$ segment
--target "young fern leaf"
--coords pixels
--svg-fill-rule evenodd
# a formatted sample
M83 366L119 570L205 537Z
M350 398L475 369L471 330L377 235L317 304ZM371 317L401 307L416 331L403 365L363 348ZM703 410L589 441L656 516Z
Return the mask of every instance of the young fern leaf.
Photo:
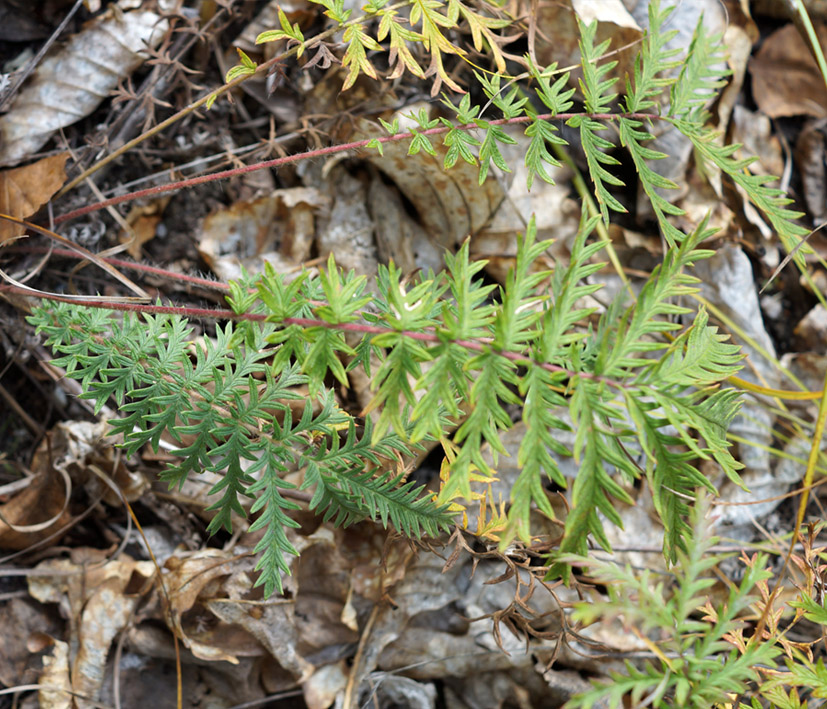
M715 233L707 228L705 221L677 247L667 251L663 263L657 267L645 285L634 306L628 308L618 321L612 313L608 313L602 320L595 339L603 345L594 366L595 373L610 377L623 377L628 371L652 366L652 361L639 357L640 354L653 352L664 349L668 345L653 338L658 334L680 329L680 324L664 319L688 314L691 310L671 302L677 297L690 295L697 292L698 279L685 273L685 269L701 258L708 258L713 252L696 248L698 244Z
M441 491L441 500L448 500L458 492L464 497L470 497L470 476L472 465L486 475L490 469L482 455L482 444L487 441L495 455L506 452L499 438L499 430L511 427L511 419L503 405L508 403L517 404L519 400L510 387L518 387L519 381L516 364L499 353L523 350L539 333L535 327L540 319L539 307L543 300L535 294L536 287L550 275L548 271L532 272L534 263L550 246L551 242L536 242L536 224L532 218L523 237L518 237L518 248L515 266L509 270L504 287L500 289L501 305L496 309L492 321L492 346L471 359L466 366L469 371L478 371L470 392L470 413L455 434L455 441L462 444L452 469L450 478Z
M435 506L428 497L422 496L423 488L404 480L404 476L387 473L374 474L374 469L379 469L382 459L389 460L397 459L401 455L411 455L411 450L401 437L394 435L387 436L377 444L371 442L375 437L368 417L362 439L357 439L355 425L350 420L346 439L341 443L337 437L330 438L330 445L321 447L317 453L302 457L302 464L308 466L304 487L317 486L309 508L324 514L324 520L333 519L337 525L345 526L368 518L380 522L386 527L390 524L399 531L411 537L419 537L423 534L436 535L447 527L450 520L444 506Z
M531 189L535 175L551 185L555 183L546 171L544 163L558 168L562 164L548 152L546 144L567 145L566 141L557 134L557 128L547 121L538 117L538 114L528 107L525 111L532 120L524 134L532 139L525 157L525 165L528 169L527 189ZM571 99L576 89L565 90L570 75L567 71L552 84L546 74L555 72L557 66L555 62L542 74L531 64L531 74L537 83L536 93L541 102L555 115L569 110L573 104Z
M631 81L627 75L625 105L628 113L637 113L659 108L658 99L664 89L674 84L676 78L662 75L682 65L681 61L674 58L681 53L679 49L667 50L666 45L678 34L676 29L664 31L663 27L675 8L661 9L659 0L654 0L649 4L648 13L649 25L645 33L641 47L634 64L634 75Z
M646 477L665 528L665 551L673 560L682 558L690 537L688 497L711 484L695 467L698 460L713 459L737 483L739 465L729 452L725 431L738 409L738 394L720 384L739 369L739 352L710 326L703 310L686 329L678 322L694 315L679 299L695 292L697 280L685 271L710 253L698 247L711 233L704 223L686 236L667 220L681 212L658 191L675 186L650 166L664 155L650 148L645 113L657 118L660 92L673 83L668 120L692 141L699 160L715 165L743 188L791 247L803 233L781 194L745 171L748 166L704 128L706 102L721 87L722 52L700 23L678 81L668 75L676 65L664 24L670 12L651 2L649 28L622 100L625 115L612 115L614 62L600 63L609 43L595 44L596 24L580 25L583 74L580 91L588 113L568 119L579 132L601 213L580 223L568 267L557 263L553 274L538 269L550 242L537 242L534 220L519 240L515 263L501 287L486 284L481 275L486 262L472 262L468 242L446 260L446 271L408 277L392 264L378 273L375 296L367 292L367 278L339 271L332 256L318 276L302 274L290 281L268 267L262 277L231 284L229 300L239 322L217 327L214 339L195 346L184 318L123 316L58 304L31 316L69 375L79 380L97 412L114 400L121 416L112 423L129 453L148 443L157 448L164 432L180 447L164 477L172 486L206 470L220 475L211 530L228 526L250 506L264 535L258 545L260 580L268 594L280 589L294 549L287 534L294 525L287 472L304 471L303 488L313 490L311 508L342 525L369 518L413 536L436 533L450 523L446 505L459 496L472 497L472 482L494 474L498 455L507 452L500 436L520 409L525 430L517 457L520 468L500 542L531 541L531 508L553 515L545 485L572 486L564 536L552 573L567 574L566 553L587 551L589 537L608 549L605 521L621 524L617 503L631 501L622 483ZM616 297L595 328L583 300L595 292L601 241L588 242L595 225L625 208L610 190L623 184L611 171L614 145L600 134L613 119L652 205L669 249L631 307ZM442 66L443 55L464 53L445 37L464 18L478 50L487 44L496 63L502 58L494 32L505 23L463 6L458 0L411 0L411 30L404 27L383 0L372 0L364 10L379 20L378 39L389 42L394 75L409 71L459 89ZM479 163L479 182L487 180L492 165L508 171L499 146L515 142L494 120L487 121L467 93L454 107L455 122L419 111L408 152L438 155L426 131L444 127L445 166ZM550 166L560 166L549 148L566 144L551 121L542 119L516 87L501 93L501 77L479 75L481 87L506 120L526 119L528 187L537 176L551 183ZM346 89L361 74L376 76L368 52L384 49L369 35L369 24L351 20L342 0L318 0L345 34ZM416 444L438 439L453 456L437 504L400 474ZM571 110L575 89L568 89L568 74L552 79L555 66L540 70L528 62L537 98L555 116ZM346 387L356 367L369 374L372 393L365 422L338 408L330 383ZM428 72L422 72L407 42L419 42L430 56ZM563 478L559 457L573 456L580 469L572 482ZM284 20L278 38L298 42L298 30ZM571 427L575 439L569 452L554 433ZM633 677L627 694L654 677L647 671ZM393 136L400 132L397 118L383 127ZM484 133L478 141L466 128L475 125Z
M655 1L649 5L649 24L640 51L635 60L633 81L627 77L626 111L631 114L639 113L658 108L657 98L665 88L673 84L676 79L666 76L658 76L675 68L682 63L673 60L680 50L666 50L665 45L677 34L676 30L662 32L662 27L672 10L660 10L660 3ZM677 188L674 182L660 175L648 165L648 161L666 158L664 153L646 147L642 144L653 137L643 129L644 124L641 120L621 115L619 119L619 130L621 142L628 150L634 162L641 183L661 227L668 246L672 247L683 239L684 234L668 221L667 215L681 215L684 211L665 199L657 190Z
M418 441L428 436L439 440L444 434L444 417L461 418L460 402L470 397L468 363L471 358L468 349L460 344L488 336L495 311L486 301L495 289L495 285L484 285L475 276L487 265L485 261L471 262L469 258L470 242L466 240L456 255L446 254L446 279L453 301L441 301L441 324L436 327L442 341L429 349L430 365L414 386L414 390L422 394L413 409L412 419L415 423L412 434L412 441Z
M391 261L388 268L381 267L379 274L380 289L386 296L386 302L377 304L382 314L381 319L391 329L387 333L376 336L371 343L374 347L387 348L389 352L380 365L373 383L376 393L366 408L365 414L379 408L380 416L373 434L376 441L382 439L392 425L398 434L406 429L402 421L401 399L409 406L415 406L416 400L412 385L421 375L421 363L429 361L431 356L426 347L410 337L407 333L424 330L435 325L434 308L439 295L438 287L433 279L422 281L408 291L402 283L402 274Z
M691 140L698 156L705 162L713 164L732 179L748 196L751 202L766 215L788 252L795 251L794 258L799 267L803 267L805 256L813 250L806 244L799 246L802 237L808 235L808 230L796 222L804 213L791 210L786 207L792 202L781 189L768 187L766 183L773 182L775 178L765 175L752 175L747 168L756 158L737 160L730 156L742 147L738 144L725 146L720 144L715 131L704 129L701 124L692 123L684 119L671 119L672 123Z
M450 28L456 25L458 10L458 3L450 3L448 16L438 13L438 10L445 6L440 0L413 0L411 7L410 20L411 25L415 26L421 19L421 31L423 46L430 53L431 61L425 76L437 76L439 81L443 82L454 91L462 92L461 88L450 76L444 68L442 53L464 56L466 52L452 44L444 35L441 28ZM438 83L434 86L438 91Z
M522 418L527 430L519 448L518 461L521 471L513 485L507 526L501 537L501 545L505 545L516 536L526 543L530 541L528 522L532 502L547 516L554 517L544 486L548 478L563 488L567 485L551 452L563 457L570 457L572 453L556 440L553 434L554 429L569 430L569 425L553 413L556 408L567 406L568 401L554 390L563 387L568 376L564 373L553 373L543 367L544 363L564 365L569 363L568 349L584 336L573 331L573 326L591 313L593 309L577 308L576 302L602 288L599 284L586 285L582 282L601 268L603 264L590 262L593 256L604 247L603 241L586 246L586 240L596 224L597 218L582 222L572 248L570 264L564 269L559 267L555 270L551 285L553 302L545 308L542 318L541 334L534 347L533 361L519 386L524 402Z
M581 380L568 403L576 435L572 454L579 467L571 492L571 509L565 521L565 534L558 553L554 555L547 578L569 578L570 568L558 558L568 553L585 554L588 549L588 539L591 535L603 549L611 550L599 512L618 527L623 525L612 499L628 504L633 502L625 490L612 476L611 466L621 469L630 464L615 438L604 434L602 424L604 420L619 420L620 414L601 400L603 395L599 384L589 380ZM635 477L638 471L632 471L630 476Z
M603 151L612 149L615 145L598 135L598 131L605 130L606 126L600 121L587 115L571 117L567 124L579 129L582 146L587 160L590 176L595 187L595 192L605 224L609 223L609 209L623 214L628 211L609 191L606 185L623 186L623 182L607 170L603 165L618 165L620 161ZM608 112L612 101L617 95L608 93L617 79L603 79L617 64L616 60L598 66L601 57L607 50L610 44L609 39L595 47L594 42L597 29L597 20L586 26L578 19L581 38L579 42L583 75L580 86L585 99L586 110L590 114L600 114Z
M743 643L742 652L726 652L732 647L727 640L740 633L743 623L738 617L754 602L755 588L773 574L766 569L767 556L760 554L748 565L738 587L733 584L725 600L715 608L707 598L714 579L708 574L719 561L708 552L718 539L709 536L710 526L704 516L707 505L699 501L690 517L691 542L687 551L678 553L674 570L675 590L667 589L662 581L656 583L647 570L640 574L599 559L571 556L564 557L566 562L584 566L609 590L609 601L591 600L576 605L574 618L585 623L622 617L624 625L643 637L657 635L659 649L654 660L638 667L627 661L625 673L611 672L611 684L596 684L592 689L573 698L567 705L575 709L589 709L597 704L614 708L628 705L639 706L643 703L660 708L677 706L704 709L729 703L733 695L744 693L748 683L759 679L757 667L773 668L781 649L772 642ZM702 607L707 613L703 619L697 620L697 610Z
M677 119L686 119L689 123L704 124L706 115L705 106L725 84L724 77L731 72L727 69L725 50L720 40L720 36L708 37L702 16L697 23L680 75L670 90L670 106L668 116Z
M411 53L409 46L422 40L422 35L404 27L396 18L396 10L382 10L378 12L381 19L377 34L377 41L382 42L388 35L390 39L389 65L396 65L387 79L393 80L401 77L406 69L419 79L425 79L425 74Z

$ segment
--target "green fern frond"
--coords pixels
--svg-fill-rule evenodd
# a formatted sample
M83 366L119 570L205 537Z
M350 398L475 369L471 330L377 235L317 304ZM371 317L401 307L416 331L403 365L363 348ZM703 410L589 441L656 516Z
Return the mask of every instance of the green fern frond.
M648 571L639 574L606 561L569 555L564 561L588 567L591 575L609 589L609 601L592 600L577 605L573 618L588 624L598 619L606 621L621 617L625 626L643 637L656 628L659 634L657 658L640 668L628 662L624 673L611 672L611 683L595 685L593 689L575 697L566 705L572 709L589 708L603 702L613 708L645 702L654 707L682 706L699 709L729 703L733 694L743 694L748 683L759 678L757 666L773 668L780 649L771 642L749 642L739 653L724 638L738 630L743 622L736 619L751 604L756 586L771 576L765 555L758 555L747 568L739 586L732 586L726 599L715 608L707 601L708 591L715 581L707 575L718 560L707 552L718 540L708 534L709 526L703 515L707 504L696 504L691 517L692 543L687 552L678 552L675 569L675 590L671 593L662 581L656 583ZM710 613L702 620L695 620L695 613L706 602Z
M724 47L719 36L709 37L705 28L703 15L698 20L680 75L670 90L670 105L668 115L676 119L685 119L691 123L700 124L705 123L705 107L725 84L724 77L731 73L727 67Z
M747 168L754 162L755 158L737 160L730 157L742 146L738 145L720 145L716 131L704 129L701 125L682 119L671 119L672 123L691 140L697 154L701 160L713 164L732 179L738 186L742 188L750 200L768 219L789 253L795 252L794 259L799 266L803 268L805 256L813 250L806 244L800 245L801 238L808 234L808 230L796 222L804 214L786 208L792 201L780 189L768 187L767 183L774 181L774 177L763 175L752 175Z

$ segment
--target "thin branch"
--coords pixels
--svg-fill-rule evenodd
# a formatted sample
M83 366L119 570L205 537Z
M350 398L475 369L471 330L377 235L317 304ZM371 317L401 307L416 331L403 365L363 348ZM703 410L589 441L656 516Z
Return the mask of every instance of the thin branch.
M381 144L386 144L414 138L415 132L397 133L397 134L340 144L261 162L246 166L191 178L132 192L79 208L58 216L54 219L55 226L75 218L115 205L146 197L150 197L219 180L226 179L268 168L275 168L303 161L366 148L375 141ZM645 113L591 114L583 113L564 113L556 114L546 113L535 117L521 116L509 119L499 119L487 122L495 126L520 124L530 122L535 119L564 121L574 117L587 117L597 120L618 120L622 118L637 120L660 119L657 115ZM462 130L470 130L480 128L475 122L451 127L442 126L424 130L419 134L428 136L442 134L454 128ZM72 182L58 196L75 182Z

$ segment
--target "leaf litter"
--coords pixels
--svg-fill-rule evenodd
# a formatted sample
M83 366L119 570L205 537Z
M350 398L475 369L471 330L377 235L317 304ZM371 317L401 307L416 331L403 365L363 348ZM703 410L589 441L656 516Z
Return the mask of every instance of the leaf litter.
M34 451L5 451L3 459L29 468L3 489L0 547L7 552L8 593L3 596L4 627L29 636L28 647L0 654L0 679L8 686L40 683L38 693L22 694L21 706L175 706L175 674L180 673L185 689L184 706L310 706L450 707L559 706L589 686L584 678L622 669L621 655L646 651L646 644L611 622L576 628L567 618L568 605L599 590L585 586L561 587L542 581L543 538L554 540L557 524L545 519L536 545L496 552L496 545L457 531L448 546L420 549L367 523L337 530L300 511L290 540L303 553L292 565L283 596L265 600L253 586L257 535L237 519L235 535L209 540L206 530L209 483L201 481L171 494L157 479L161 455L123 456L75 401L68 401L27 355L28 341L9 326L3 336L6 370L23 377L7 394L36 415L47 433ZM243 199L216 192L205 198L182 192L155 213L131 255L153 259L164 253L180 272L207 267L222 280L261 269L265 260L288 272L333 252L339 262L369 276L391 257L408 272L440 267L442 250L454 250L469 233L477 256L489 259L487 278L501 283L515 253L515 236L532 212L555 240L553 259L564 260L579 216L568 167L557 172L557 186L540 183L525 192L519 145L508 162L513 174L492 171L481 186L474 168L443 174L439 160L392 143L380 154L370 152L284 170L267 181L245 184ZM76 145L83 142L88 114L103 121L110 92L135 73L170 30L169 7L147 9L130 6L100 11L42 63L0 122L3 164L28 164L0 172L0 212L30 218L62 186L65 152L31 162L59 128ZM710 210L729 244L707 265L705 298L728 315L735 338L749 354L750 381L771 389L785 387L785 369L818 390L826 341L823 313L806 284L787 272L766 299L758 299L756 282L777 264L778 245L743 200L726 194L719 177L663 135L660 149L679 157L668 170L690 229ZM725 27L719 2L679 4L680 11L703 13L712 30L729 31L735 47L733 89L717 108L721 131L731 130L762 158L751 168L769 174L786 167L794 143L806 206L813 220L823 220L823 139L815 69L791 24L761 31L729 1L731 26ZM275 116L296 146L324 138L340 142L379 135L375 116L439 110L403 83L381 93L361 80L344 96L337 67L321 65L284 83L274 72L247 102L240 96L187 126L221 142L236 131L268 145L261 128ZM751 493L722 486L723 503L780 498L768 504L721 507L716 524L741 527L735 537L746 543L760 537L756 527L790 524L781 496L803 475L801 438L776 441L789 419L756 402L747 402L738 425ZM539 21L535 50L543 60L576 61L572 8L620 48L618 76L628 69L645 20L644 3L578 1L540 8L557 19ZM622 512L626 529L611 532L618 559L655 570L663 532L651 520L649 491L629 489L637 504ZM102 179L113 190L147 169L177 164L187 135L163 136ZM630 271L650 261L656 238L642 214L612 232L613 246ZM516 472L501 457L498 478L469 511L470 521L494 510ZM297 3L287 8L290 20L308 28L319 16L313 5ZM265 18L259 17L246 28L237 20L235 44L248 51ZM196 49L188 58L216 86L222 78ZM67 286L95 293L101 286L82 271ZM799 132L769 120L788 116L811 118ZM105 73L89 63L91 41L112 69ZM215 303L215 295L186 285L194 299ZM511 432L515 456L524 427L518 420ZM799 418L813 414L811 401L794 409ZM561 515L566 511L564 492L553 491ZM675 20L679 28L694 26L696 15ZM162 279L152 285L165 298L170 285ZM60 423L50 397L69 415ZM812 247L823 257L826 243L816 238ZM229 31L214 38L227 51ZM108 224L106 239L117 241L117 229ZM436 473L426 460L418 474ZM766 453L781 445L787 458ZM11 410L8 427L21 426ZM97 469L123 494L103 483Z

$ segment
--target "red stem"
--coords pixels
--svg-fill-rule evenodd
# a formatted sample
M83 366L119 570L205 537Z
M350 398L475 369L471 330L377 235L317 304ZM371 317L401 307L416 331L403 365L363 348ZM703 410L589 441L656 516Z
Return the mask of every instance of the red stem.
M267 168L274 168L304 160L365 148L374 140L384 144L412 138L414 133L408 132L325 147L254 164L144 189L118 196L71 211L56 217L53 223L56 225L101 209L145 197L150 197L218 180L229 178ZM590 117L596 120L611 120L623 117L635 120L647 120L661 118L655 114L635 113L601 114L561 113L557 114L543 114L536 117L543 120L567 120L576 116ZM534 120L530 115L507 119L499 119L486 122L494 126L525 123ZM447 132L450 128L442 126L420 131L424 135L435 135ZM477 124L471 123L453 127L463 130L479 128Z
M168 280L177 280L192 285L214 290L229 291L229 286L222 282L193 276L135 262L109 257L98 257L103 261L118 268L146 273L162 277ZM52 255L66 258L85 259L83 255L73 250L34 246L21 246L11 246L14 251L29 253L48 253Z

